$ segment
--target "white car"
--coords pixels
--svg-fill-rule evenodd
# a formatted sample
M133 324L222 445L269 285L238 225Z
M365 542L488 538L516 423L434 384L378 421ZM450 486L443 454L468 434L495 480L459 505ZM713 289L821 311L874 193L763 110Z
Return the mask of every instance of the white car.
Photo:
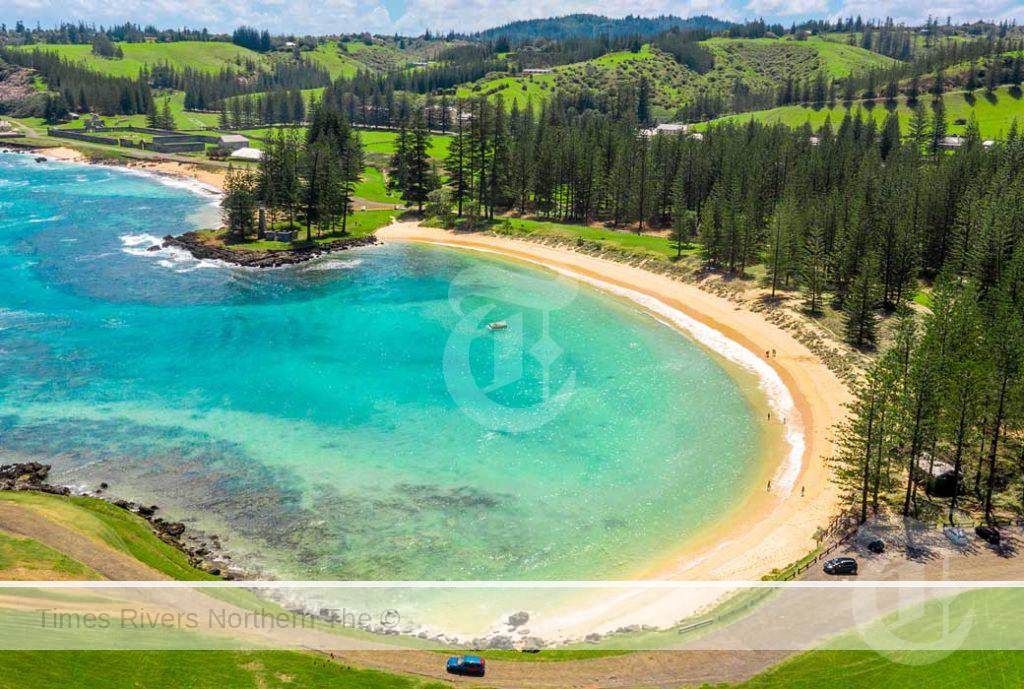
M968 543L968 538L965 532L960 527L951 527L947 526L942 530L947 539L953 544L959 547L965 547Z

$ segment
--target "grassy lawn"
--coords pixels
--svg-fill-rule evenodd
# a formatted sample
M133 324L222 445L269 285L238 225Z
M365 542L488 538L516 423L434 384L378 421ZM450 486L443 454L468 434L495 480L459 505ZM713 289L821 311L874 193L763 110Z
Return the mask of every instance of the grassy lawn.
M355 189L355 195L363 199L383 203L390 203L399 204L403 203L401 195L388 189L383 173L375 167L369 166L364 169L362 179Z
M927 687L931 689L970 689L1018 687L1024 685L1024 653L1017 651L960 651L933 663L917 665L896 663L872 651L814 651L801 654L746 682L729 686L733 689L819 689L823 687L841 687L845 689L904 689L908 687ZM913 653L906 653L907 660L913 660Z
M217 113L206 113L186 112L184 108L184 92L177 91L169 93L156 93L154 97L158 108L162 107L163 101L167 98L177 128L183 131L204 129L217 126L219 117ZM108 126L130 126L143 127L147 126L145 113L125 116L108 116L103 118ZM81 129L85 122L79 118L57 128L64 129ZM38 128L46 128L40 119L40 125L34 125ZM79 47L77 46L62 46L66 47Z
M633 232L553 222L513 218L508 218L494 226L493 231L500 233L544 237L573 238L595 242L620 250L647 255L660 260L675 259L676 251L665 237L643 234L639 235ZM695 254L699 249L692 243L690 248L683 251L683 257Z
M251 241L226 243L227 248L238 250L263 251L278 251L299 249L326 243L347 237L364 237L370 235L377 229L391 223L392 218L398 214L393 210L370 210L368 211L357 211L349 216L347 222L347 234L334 233L317 236L314 229L311 243L305 240L305 227L297 222L295 228L298 233L296 241L290 243L275 241ZM222 230L207 230L199 233L210 239L221 241L226 237ZM279 229L287 229L287 222L278 222L275 226Z
M367 69L362 63L341 52L333 41L318 45L315 51L303 53L303 56L327 69L333 79L340 77L352 77L361 69Z
M365 129L359 129L358 134L364 148L364 152L368 154L385 154L389 156L394 154L398 135L396 131L385 131ZM450 136L442 135L431 135L431 139L427 154L434 160L442 160L447 156L450 143Z
M1015 119L1024 122L1024 98L1012 92L1009 87L999 87L989 99L981 89L972 95L963 92L949 93L944 96L950 135L963 133L965 125L956 121L961 120L968 121L972 114L977 120L982 137L999 138L1007 133ZM746 122L752 119L770 124L779 123L792 127L799 127L809 122L814 129L820 127L830 115L834 128L839 125L848 110L854 113L860 106L865 116L872 116L880 125L890 110L883 104L878 102L869 108L855 101L849 109L842 103L837 103L834 107L801 105L787 106L730 116L697 126L698 129L720 122ZM911 113L905 98L899 98L896 107L904 133L908 132L908 125ZM922 101L927 107L930 101L927 96Z
M31 538L22 538L0 532L0 579L7 580L37 581L42 580L82 580L101 579L100 575L85 565Z
M764 57L771 57L774 52L781 56L788 48L816 55L817 60L809 66L813 67L813 71L824 70L830 77L839 78L847 76L851 73L874 67L883 68L897 63L893 59L867 50L858 46L852 46L845 43L814 36L804 40L798 40L791 36L779 38L740 39L714 38L703 43L718 55L731 54L742 56L752 68L756 68L758 62Z
M359 670L338 664L318 655L294 652L168 651L112 651L98 652L67 651L63 652L7 652L0 654L0 689L47 689L58 686L67 689L137 689L141 687L164 687L170 689L269 689L288 687L292 689L318 689L322 687L335 687L339 689L438 689L449 685L370 670Z
M471 86L460 86L457 90L457 97L464 99L485 95L491 99L501 96L506 107L511 108L515 104L521 109L525 109L528 104L533 103L535 108L554 93L555 77L554 73L519 76L508 76L482 80Z
M263 59L259 54L231 43L207 41L183 41L166 43L119 43L125 56L120 59L109 59L94 55L90 45L59 45L41 44L18 47L30 51L36 49L57 53L70 60L84 64L95 71L114 76L137 77L141 68L167 62L178 69L187 67L208 72L216 72L226 66L238 66L248 60L259 62Z
M10 501L81 533L83 537L104 543L175 579L186 580L213 580L217 578L191 567L184 553L157 538L144 520L128 511L101 500L85 497L72 496L68 497L26 492L0 492L0 501Z

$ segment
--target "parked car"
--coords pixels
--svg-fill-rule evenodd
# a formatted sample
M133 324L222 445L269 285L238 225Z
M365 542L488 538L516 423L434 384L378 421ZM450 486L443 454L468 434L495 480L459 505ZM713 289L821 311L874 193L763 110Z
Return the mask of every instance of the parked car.
M486 669L485 660L477 656L452 656L447 660L446 671L450 674L467 676L484 677Z
M968 537L962 528L948 526L943 529L943 533L950 542L956 546L960 547L964 547L968 545Z
M833 575L856 575L858 571L858 565L856 559L849 557L839 557L828 560L824 564L823 570L826 574Z
M986 525L980 525L975 528L976 535L983 540L991 545L999 545L1001 541L1001 535L997 528Z

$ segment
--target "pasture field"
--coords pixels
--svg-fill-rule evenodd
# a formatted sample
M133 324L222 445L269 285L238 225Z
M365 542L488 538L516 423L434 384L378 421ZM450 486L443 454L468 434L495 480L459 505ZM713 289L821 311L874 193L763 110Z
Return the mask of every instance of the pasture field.
M1006 135L1015 120L1024 124L1024 98L1010 87L1000 87L990 96L979 90L971 94L964 92L946 93L944 98L950 135L962 134L972 114L977 121L982 137L996 139ZM859 109L865 117L873 117L880 125L890 110L884 103L870 103L854 102L849 107L843 103L836 103L833 107L804 105L793 105L729 116L697 125L697 129L704 129L710 124L726 122L741 123L754 120L771 124L783 124L790 127L798 127L808 123L816 129L822 126L827 118L831 118L832 127L837 127L847 112L855 114ZM897 100L896 111L900 118L902 131L906 134L911 113L904 97ZM921 100L927 107L930 102L930 96Z

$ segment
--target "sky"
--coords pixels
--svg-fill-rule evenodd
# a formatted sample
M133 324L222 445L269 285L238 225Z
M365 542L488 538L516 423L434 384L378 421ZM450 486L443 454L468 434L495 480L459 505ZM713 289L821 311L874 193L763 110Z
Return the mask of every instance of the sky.
M242 24L270 29L274 34L330 34L369 31L374 33L418 35L428 28L436 32L469 32L493 27L510 21L589 12L609 16L673 14L684 17L705 14L736 21L760 17L785 24L813 18L861 15L865 18L893 17L897 22L918 23L930 16L960 20L1024 18L1024 0L849 0L618 0L612 4L604 0L361 0L146 0L0 0L0 21L12 25L19 19L31 25L51 26L62 21L78 21L106 25L128 21L165 28L186 26L226 32Z

